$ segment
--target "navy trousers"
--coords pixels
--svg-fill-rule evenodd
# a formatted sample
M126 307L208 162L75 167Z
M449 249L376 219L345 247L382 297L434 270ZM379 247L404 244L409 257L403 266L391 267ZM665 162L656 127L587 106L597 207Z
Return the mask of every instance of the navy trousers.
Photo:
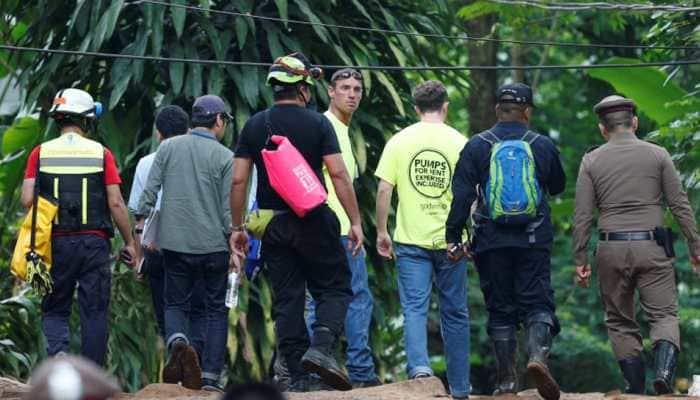
M81 330L81 354L99 365L105 365L107 349L108 331L108 319L111 285L110 254L111 243L105 238L96 235L87 234L71 236L55 237L52 241L53 262L51 272L54 287L52 293L44 297L42 303L42 328L48 344L47 352L50 357L61 352L68 353L70 340L69 323L74 292L77 285L78 291L78 306Z
M552 288L550 275L551 269L550 250L538 248L501 248L475 254L474 260L479 274L480 283L489 316L488 325L489 333L493 327L518 327L522 324L528 325L534 322L542 322L550 325L552 334L556 335L560 330L559 324L555 314L554 292Z

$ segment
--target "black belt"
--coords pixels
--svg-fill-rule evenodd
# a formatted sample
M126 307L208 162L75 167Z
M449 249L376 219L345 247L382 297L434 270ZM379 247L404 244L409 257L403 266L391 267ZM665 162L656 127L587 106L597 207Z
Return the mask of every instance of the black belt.
M604 241L636 241L655 240L653 232L649 231L637 231L635 232L600 232L599 236L599 240Z

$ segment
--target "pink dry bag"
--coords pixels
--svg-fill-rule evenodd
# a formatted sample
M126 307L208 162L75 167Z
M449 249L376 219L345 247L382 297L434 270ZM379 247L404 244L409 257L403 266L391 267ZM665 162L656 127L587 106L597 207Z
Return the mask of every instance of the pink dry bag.
M325 202L327 198L327 192L312 169L302 155L286 136L272 135L269 139L278 146L276 150L262 149L262 156L270 184L280 197L287 203L297 216L302 218L309 212Z

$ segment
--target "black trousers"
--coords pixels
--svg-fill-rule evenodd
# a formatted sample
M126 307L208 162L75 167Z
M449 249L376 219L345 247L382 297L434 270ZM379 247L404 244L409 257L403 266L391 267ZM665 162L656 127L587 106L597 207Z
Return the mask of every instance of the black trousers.
M279 350L294 378L304 373L299 362L310 345L304 317L306 287L316 301L316 321L313 326L314 330L323 327L330 329L335 338L343 331L343 325L349 303L352 297L351 282L351 275L345 252L341 244L338 219L328 206L323 205L301 219L291 212L277 215L270 221L262 241L262 252L267 265L267 273L273 289L273 317L275 321ZM314 335L314 344L327 345L333 343L318 343L319 338L327 338L329 335Z
M554 292L551 285L550 271L551 267L550 250L541 248L500 248L475 254L475 264L479 274L480 284L489 316L488 326L490 334L492 327L518 327L522 324L528 325L534 322L543 322L551 326L553 336L561 330L555 314Z

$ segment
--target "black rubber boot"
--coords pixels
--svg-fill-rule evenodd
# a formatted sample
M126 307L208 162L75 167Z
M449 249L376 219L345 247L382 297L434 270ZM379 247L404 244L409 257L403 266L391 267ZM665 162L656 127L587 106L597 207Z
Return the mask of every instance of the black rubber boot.
M679 352L675 345L670 342L664 340L660 340L654 345L655 355L655 378L653 384L657 395L661 395L673 393L673 382L677 359Z
M516 331L515 327L498 327L490 329L491 337L494 349L496 364L496 388L492 395L494 396L517 393L517 385L518 387L516 366L517 348Z
M527 369L529 374L535 382L539 394L546 400L559 400L560 396L560 390L559 386L549 371L546 363L551 349L552 341L552 337L549 324L540 322L533 322L529 325L528 346L529 360L527 365Z
M314 373L321 377L322 381L331 387L337 390L351 390L352 386L350 380L343 370L339 366L333 355L332 351L335 337L329 329L325 327L314 327L313 341L311 346L301 359L302 366L307 372Z
M645 395L645 367L644 362L641 356L636 357L630 358L618 361L621 370L627 385L625 392L631 394L636 394Z

